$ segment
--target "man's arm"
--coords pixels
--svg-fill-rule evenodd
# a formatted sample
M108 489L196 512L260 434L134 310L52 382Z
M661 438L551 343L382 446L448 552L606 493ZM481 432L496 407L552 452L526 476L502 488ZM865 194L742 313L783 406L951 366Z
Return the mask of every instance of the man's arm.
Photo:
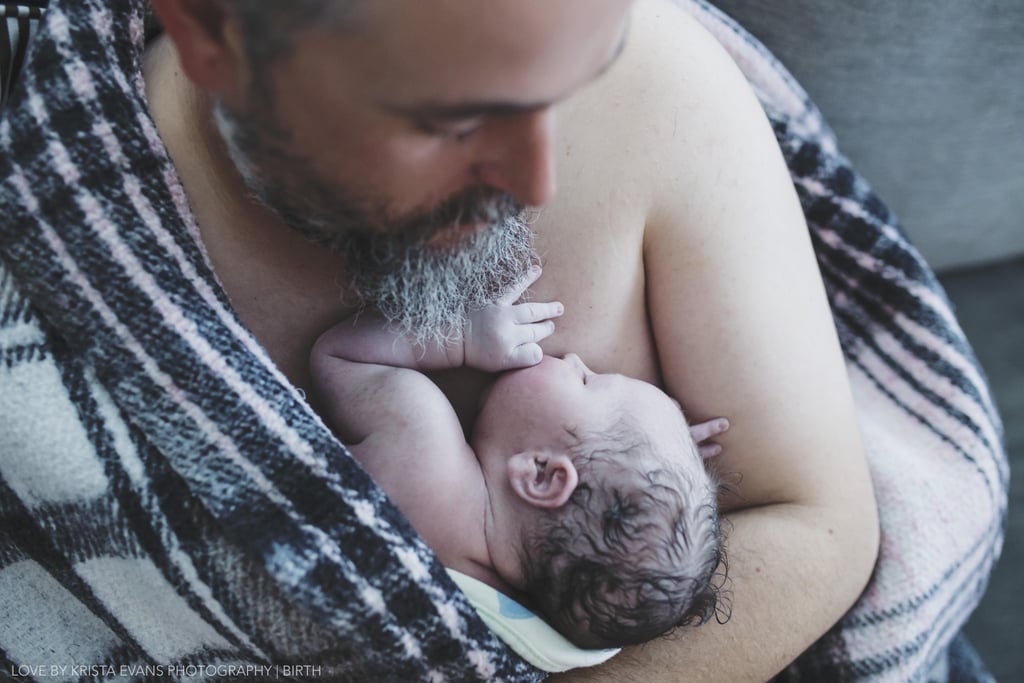
M871 573L878 545L877 513L839 346L801 210L771 129L741 74L703 29L668 2L642 1L634 24L634 44L642 44L630 73L653 74L632 91L637 120L633 144L651 152L649 181L654 189L645 237L644 258L648 306L666 388L697 419L726 411L733 426L724 438L718 468L741 475L725 501L731 618L724 626L714 622L626 651L601 667L551 678L560 681L687 681L764 681L782 669L836 622L858 597Z

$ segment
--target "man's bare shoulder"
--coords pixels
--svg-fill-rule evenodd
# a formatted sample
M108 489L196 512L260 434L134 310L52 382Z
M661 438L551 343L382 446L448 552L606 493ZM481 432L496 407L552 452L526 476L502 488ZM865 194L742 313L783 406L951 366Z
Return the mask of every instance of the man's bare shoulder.
M636 5L627 48L610 72L566 103L563 108L562 190L570 189L582 178L596 184L611 185L630 191L630 201L656 201L655 193L669 191L678 193L692 176L700 174L702 163L679 163L704 157L730 130L728 120L738 112L742 117L760 109L742 74L715 38L692 16L672 0L642 0Z
M713 177L729 173L733 165L742 165L743 135L751 129L750 121L760 118L763 126L755 136L772 138L763 115L742 74L714 38L698 22L671 0L642 0L637 4L626 51L608 73L562 105L559 120L559 192L535 224L539 250L545 262L545 275L538 284L536 297L558 298L566 303L566 312L544 350L549 353L576 352L604 371L620 372L658 382L656 351L647 316L646 293L651 285L648 259L656 234L688 249L720 225L703 217L720 202L721 188L709 195L708 186L718 187Z

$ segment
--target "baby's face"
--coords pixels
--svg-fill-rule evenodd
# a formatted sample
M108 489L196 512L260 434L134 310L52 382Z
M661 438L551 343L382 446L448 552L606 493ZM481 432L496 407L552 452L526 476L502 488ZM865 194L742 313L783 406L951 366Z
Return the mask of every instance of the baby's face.
M485 397L474 429L474 439L520 439L530 442L535 447L557 448L574 440L576 433L605 430L623 417L629 417L646 432L653 442L670 439L666 444L670 449L677 440L689 441L689 432L678 403L654 385L621 375L593 373L574 353L561 358L545 357L538 365L502 374Z

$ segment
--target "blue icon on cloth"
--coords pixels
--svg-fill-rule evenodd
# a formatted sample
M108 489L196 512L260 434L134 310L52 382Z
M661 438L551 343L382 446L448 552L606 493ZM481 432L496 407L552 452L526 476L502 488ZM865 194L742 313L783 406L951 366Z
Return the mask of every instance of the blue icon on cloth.
M499 610L501 615L511 619L527 619L534 618L537 616L522 605L502 593L498 592Z

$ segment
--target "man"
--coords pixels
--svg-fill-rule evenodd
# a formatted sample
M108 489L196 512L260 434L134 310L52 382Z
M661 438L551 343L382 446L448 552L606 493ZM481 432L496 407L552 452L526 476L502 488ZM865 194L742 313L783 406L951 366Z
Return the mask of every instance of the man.
M328 24L306 24L275 46L271 10L241 10L241 3L155 1L168 35L149 50L146 76L152 111L181 175L214 267L241 318L297 387L308 386L306 358L315 337L353 309L338 288L364 255L346 261L335 243L357 228L399 234L453 197L464 199L468 222L420 220L427 251L458 250L484 224L472 211L504 194L528 206L547 206L533 225L546 272L536 295L564 300L567 312L546 352L579 352L600 368L662 383L697 420L727 414L733 423L722 466L743 476L729 505L733 618L635 651L577 680L676 680L764 680L812 643L853 603L871 572L877 540L874 506L841 359L800 210L769 127L738 71L695 23L668 3L615 1L565 0L555 3L353 2ZM451 383L455 400L470 390L465 379ZM219 141L227 137L236 163ZM785 613L787 628L771 628Z
M187 195L208 258L236 313L294 387L308 387L308 351L319 334L365 302L381 307L399 326L443 336L473 303L503 289L539 253L546 269L535 295L565 302L566 315L544 349L548 354L581 353L595 368L660 383L696 421L727 414L733 424L719 465L740 476L724 505L728 513L732 618L624 653L607 664L563 680L759 681L772 676L824 633L856 600L871 573L878 541L875 507L838 345L799 206L768 124L737 69L699 25L664 0L493 1L298 2L274 7L242 0L153 0L166 34L148 47L143 64L148 105ZM186 425L166 438L206 444L166 471L147 449L158 440L129 430L142 460L130 473L158 471L180 495L161 500L173 525L213 516L186 545L222 524L232 542L251 542L272 574L300 565L299 579L264 589L304 595L329 590L321 562L359 563L368 549L356 533L344 543L312 524L295 526L310 537L304 553L285 553L271 533L278 509L314 521L334 518L316 489L283 489L273 459L253 469L222 431L268 409L264 383L238 390L248 376L228 361L216 366L227 387L241 397L216 424L195 407L224 389L220 384L196 395L180 388L201 371L138 355L160 394L127 391L118 375L100 364L94 375L116 388L96 402L147 399L154 408L127 413L157 431L167 402L179 402ZM159 306L152 326L126 329L117 297L96 305L97 315L126 349L149 348L166 324L189 332L233 321L182 318ZM351 586L351 597L380 610L358 618L392 635L424 616L405 614L366 581ZM274 652L273 638L247 640L215 609L197 610L221 639L259 653ZM212 463L253 473L254 487L225 495L204 469ZM385 527L375 527L414 577L425 577L424 565ZM113 615L105 622L153 662L165 661L124 625L143 622ZM456 405L475 404L472 376L444 380ZM521 206L545 207L533 223L535 246L514 227ZM449 653L423 653L420 640L396 637L406 656L442 661ZM297 440L288 421L252 422L283 441ZM88 307L57 297L46 316L74 315ZM110 243L89 257L127 258L134 245ZM293 610L283 610L252 624L305 623ZM344 466L298 449L314 473ZM199 558L174 575L185 583L209 570ZM221 358L193 334L191 351L212 365ZM146 216L147 195L128 188L123 196ZM83 328L70 341L102 356ZM352 480L325 478L325 492L357 486ZM152 293L165 273L155 270L154 281L138 277L139 288ZM74 85L88 96L88 79L70 66ZM32 183L13 176L9 183L31 198ZM172 629L159 645L173 652L179 633ZM370 508L360 500L351 513L365 523ZM105 209L83 200L78 207L89 217ZM308 641L340 647L312 628ZM68 184L79 182L67 165L58 165ZM141 591L125 602L134 610L145 601ZM395 653L381 652L378 664L386 670ZM343 518L332 529L340 535L353 529ZM100 127L95 138L110 143L111 130ZM262 494L274 505L250 505Z

